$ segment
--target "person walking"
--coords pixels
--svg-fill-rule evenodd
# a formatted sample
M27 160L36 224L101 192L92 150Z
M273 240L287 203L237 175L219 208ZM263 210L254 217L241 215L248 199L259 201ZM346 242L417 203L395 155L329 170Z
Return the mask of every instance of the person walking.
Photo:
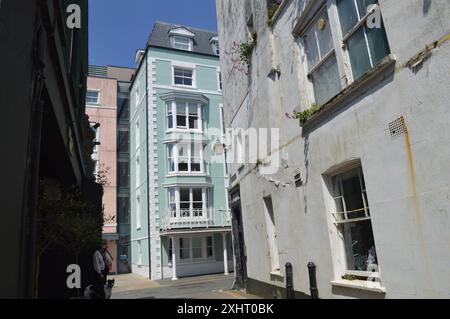
M109 272L112 267L112 258L107 248L107 242L103 240L100 249L96 250L93 256L93 266L95 274L95 281L93 287L94 290L100 299L105 299L105 287L107 280L107 276Z

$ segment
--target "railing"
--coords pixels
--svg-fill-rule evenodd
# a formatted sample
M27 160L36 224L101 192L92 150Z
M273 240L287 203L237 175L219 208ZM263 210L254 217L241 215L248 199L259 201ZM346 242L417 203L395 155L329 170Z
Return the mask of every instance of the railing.
M161 227L163 231L177 229L186 228L190 229L197 228L224 227L227 227L231 226L231 214L230 210L214 210L192 209L194 210L187 209L183 209L179 211L169 211L166 217L163 218Z

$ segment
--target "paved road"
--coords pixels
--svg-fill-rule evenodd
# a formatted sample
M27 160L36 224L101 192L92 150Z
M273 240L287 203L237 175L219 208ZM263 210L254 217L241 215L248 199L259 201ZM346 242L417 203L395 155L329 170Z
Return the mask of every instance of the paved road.
M233 275L228 276L222 275L213 275L178 279L178 281L167 280L157 281L150 281L135 275L122 275L116 277L116 285L113 290L112 299L257 299L257 297L246 294L243 292L231 290L234 280Z

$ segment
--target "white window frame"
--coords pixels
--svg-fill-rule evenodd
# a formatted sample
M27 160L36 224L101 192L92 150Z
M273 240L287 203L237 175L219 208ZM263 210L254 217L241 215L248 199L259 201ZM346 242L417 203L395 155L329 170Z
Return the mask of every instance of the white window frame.
M194 236L178 238L176 239L178 242L178 250L177 262L184 263L200 262L209 261L215 260L216 257L215 252L215 247L214 236L204 236L200 235L198 236ZM194 258L193 249L193 238L200 238L201 240L202 256L199 258ZM189 254L189 258L181 258L181 239L188 242L188 247L184 249L187 250ZM207 238L212 238L212 256L207 257ZM169 247L169 252L172 248L170 240Z
M98 175L97 177L100 167L100 145L95 145L93 151L92 155L91 157L94 162L94 176L97 180ZM91 124L90 122L91 129L95 132L95 136L94 143L100 143L100 126L96 128L93 127L98 124L94 122L92 122Z
M166 103L166 128L167 132L177 131L188 132L193 132L202 133L204 125L203 118L203 104L196 102L189 102L173 100ZM198 123L198 129L193 128L189 128L189 104L193 104L197 105ZM177 105L185 103L186 112L186 127L178 127L177 110ZM172 110L172 114L173 122L172 120L173 127L169 129L169 110Z
M168 175L178 175L176 174L185 175L183 174L192 175L205 175L205 164L204 147L203 142L192 141L188 143L179 142L177 143L168 143L166 147L167 147L167 153ZM188 157L188 171L179 171L179 162L180 154L179 156L180 145L187 146L188 151L188 155L184 157ZM193 145L200 146L200 157L195 157L196 159L200 159L200 171L194 171L192 168L193 163L192 150ZM172 155L174 166L173 172L170 168L170 147L172 147Z
M86 96L86 104L89 105L97 106L101 105L101 90L97 89L87 89ZM92 92L97 93L97 101L95 102L88 102L88 98L87 96L89 92Z
M142 228L142 219L141 204L140 199L141 201L140 195L137 195L136 198L136 229L139 230Z
M363 175L361 167L358 168L359 177L361 188L361 192L363 203L363 208L351 211L347 211L347 209L344 196L345 196L340 176L343 174L337 174L332 177L338 179L341 196L333 197L333 201L340 201L343 208L343 212L332 211L331 213L335 220L335 224L341 224L350 223L367 220L370 220L371 218L369 211L369 207L367 201L367 190L363 186ZM356 218L349 218L348 214L357 213L361 213L364 212L364 217Z
M367 200L367 192L363 185L362 180L364 176L363 170L360 162L346 165L332 173L327 173L325 177L329 185L326 191L326 195L329 199L326 203L328 215L331 216L330 221L332 229L331 234L333 255L334 253L335 272L338 282L345 275L349 275L371 279L380 282L381 276L378 260L377 271L361 271L348 269L347 260L347 250L344 235L344 224L356 223L371 220L369 212L369 206ZM341 196L336 196L333 193L333 179L353 170L358 169L361 188L361 195L363 199L363 203L364 207L355 211L347 211L346 208L342 184L339 179L340 192ZM357 212L358 211L363 212L366 217L358 218L348 218L348 214ZM341 200L342 202L343 212L337 212L336 200ZM375 236L372 224L372 235ZM335 217L338 215L342 217Z
M193 51L193 39L190 37L179 35L171 35L171 43L173 48L179 50L191 52ZM187 49L185 46L187 44L183 43L178 43L179 46L180 44L180 47L177 47L177 41L183 39L181 40L185 40L189 41Z
M179 186L175 187L171 187L167 189L169 208L168 214L175 219L187 219L192 220L199 219L203 220L208 218L209 203L208 202L208 196L207 194L209 190L208 188L200 186ZM202 209L195 211L193 207L194 202L193 199L193 189L201 189L202 193ZM181 208L180 193L181 189L189 189L189 209L182 211ZM175 217L170 210L170 191L175 190L176 210Z
M222 92L223 90L223 83L222 74L220 70L218 71L217 72L218 89L218 92Z
M136 171L135 178L135 183L136 181L135 189L139 189L141 185L141 181L140 176L141 170L140 155L139 153L136 157L136 166L135 173Z
M140 240L138 240L137 242L138 258L138 262L137 260L138 267L141 267L142 265L142 244Z
M213 53L218 56L220 56L220 48L219 41L217 40L213 40L212 42L211 40L212 50L213 48Z
M349 51L346 48L346 41L365 24L371 13L367 13L356 26L345 35L342 32L338 10L336 0L319 0L320 8L313 16L309 12L304 15L307 17L300 17L299 20L307 20L308 22L298 31L296 31L301 59L298 61L304 60L300 68L302 71L306 80L306 94L308 102L307 105L310 105L316 101L314 89L310 74L317 70L330 56L334 52L336 57L341 86L340 92L355 82L353 74ZM333 51L325 54L322 60L310 70L308 66L304 40L303 38L309 30L312 24L316 22L323 10L327 10L333 43ZM376 65L372 67L368 72L372 71ZM347 0L350 1L357 1L355 0Z
M197 88L196 73L196 67L192 65L173 65L172 68L172 86L177 87L196 89ZM175 81L175 72L176 70L189 71L193 72L192 73L192 85L176 84Z
M135 123L135 127L136 135L135 133L136 138L135 139L136 143L135 148L136 151L139 150L141 144L140 137L140 119L137 119Z

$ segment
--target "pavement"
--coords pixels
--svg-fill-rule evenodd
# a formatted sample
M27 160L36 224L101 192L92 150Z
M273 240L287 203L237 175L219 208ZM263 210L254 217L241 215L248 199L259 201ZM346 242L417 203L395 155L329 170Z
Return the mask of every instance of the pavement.
M223 300L230 299L262 299L253 295L247 294L243 291L232 290L234 279L233 275L212 275L184 278L174 281L168 279L157 281L152 281L138 275L132 274L126 274L108 278L110 279L114 278L116 281L112 293L112 299L219 299Z

